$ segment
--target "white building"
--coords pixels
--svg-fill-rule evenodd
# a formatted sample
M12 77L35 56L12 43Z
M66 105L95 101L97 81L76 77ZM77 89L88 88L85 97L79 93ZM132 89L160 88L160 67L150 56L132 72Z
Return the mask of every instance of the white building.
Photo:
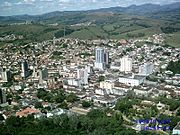
M137 86L143 83L146 77L144 76L139 76L135 75L137 76L127 77L119 77L119 82L125 84L129 86Z
M132 70L132 59L127 56L123 57L120 61L121 61L120 71L123 72L131 72Z
M138 96L143 96L147 97L152 91L152 89L150 88L145 87L141 88L136 88L134 89L134 93Z
M23 62L22 60L21 67L21 75L24 79L25 78L28 76L28 64L26 60L24 60Z
M95 57L95 68L102 70L104 70L106 66L109 62L109 53L102 48L96 48Z
M80 79L82 84L86 85L87 83L88 85L88 70L86 69L77 69L77 79Z
M1 74L2 80L3 82L7 82L11 80L11 74L10 70L7 70L3 69L3 72Z
M93 73L93 70L91 66L87 65L85 68L87 71L89 75Z
M125 91L118 89L112 88L114 89L97 89L95 90L95 94L100 95L104 95L102 96L107 95L117 95L121 96L125 94Z
M147 76L153 73L154 65L155 64L150 63L146 63L142 65L139 67L139 75Z
M111 107L115 105L118 99L119 98L117 98L114 96L105 97L103 96L95 96L95 98L93 100L94 104L99 105L101 105Z
M112 90L114 87L114 81L112 80L105 80L107 81L100 82L100 88L103 89L107 89Z
M81 85L81 83L79 79L69 78L67 81L68 85L73 86L75 86L80 87Z
M107 95L106 90L104 89L95 89L95 94L100 95Z
M95 68L102 70L104 70L105 66L104 58L105 60L104 56L104 52L105 52L103 48L97 48L95 54L95 59L96 57L95 62Z

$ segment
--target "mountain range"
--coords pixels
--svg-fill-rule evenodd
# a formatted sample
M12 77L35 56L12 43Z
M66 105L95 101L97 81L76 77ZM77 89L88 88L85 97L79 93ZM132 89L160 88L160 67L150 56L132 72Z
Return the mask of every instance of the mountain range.
M148 4L140 5L132 5L128 7L115 7L98 9L94 10L82 11L57 11L40 15L26 15L6 16L0 16L0 22L3 23L12 23L17 22L30 21L28 20L39 22L39 21L43 22L48 20L48 22L52 22L52 23L56 21L64 22L66 25L69 21L70 23L70 24L75 23L79 23L85 21L92 21L87 19L87 16L91 14L92 16L92 14L96 15L98 13L103 13L123 14L136 15L140 16L144 16L158 19L159 18L163 18L164 15L165 16L164 19L170 19L167 16L175 15L176 19L179 20L180 18L180 2L176 2L176 3L165 5ZM73 20L72 22L68 20L68 21L61 21L64 19L68 19L66 18ZM76 19L73 17L77 17L77 19ZM52 21L49 20L52 19Z

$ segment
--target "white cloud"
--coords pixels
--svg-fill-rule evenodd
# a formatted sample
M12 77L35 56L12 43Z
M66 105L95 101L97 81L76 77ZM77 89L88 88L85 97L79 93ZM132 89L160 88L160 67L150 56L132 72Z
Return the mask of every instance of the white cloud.
M53 0L40 0L40 2L53 2Z
M3 7L11 7L12 5L12 3L8 2L4 2L3 5Z
M14 4L18 5L29 4L33 4L37 1L35 0L23 0Z

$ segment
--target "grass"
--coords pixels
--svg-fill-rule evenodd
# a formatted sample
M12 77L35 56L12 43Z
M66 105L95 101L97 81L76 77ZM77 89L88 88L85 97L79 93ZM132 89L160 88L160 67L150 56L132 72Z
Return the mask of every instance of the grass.
M2 36L10 34L22 35L24 36L24 40L29 40L39 42L44 40L51 39L54 37L54 33L58 31L59 29L63 29L61 26L57 26L57 27L45 25L35 24L31 24L27 25L13 25L9 26L9 25L2 27L0 27L0 36Z
M178 32L171 34L167 35L166 42L168 45L172 45L171 46L180 48L180 32Z
M99 26L92 26L90 27L84 27L80 30L76 31L66 37L76 38L83 39L92 39L107 38L108 36L108 34Z
M135 38L152 36L154 34L162 33L161 28L162 27L170 26L170 22L163 20L157 20L143 17L126 15L116 14L118 15L109 14L98 13L94 14L89 14L84 18L87 23L87 20L93 20L94 26L87 26L89 27L83 26L73 27L67 26L69 30L72 30L72 33L66 34L66 37L76 38L83 39L123 39L121 38L127 39L135 37ZM23 35L25 38L21 41L14 41L13 43L21 45L22 44L24 44L28 42L40 42L46 40L53 39L53 38L58 31L63 31L64 27L60 25L56 26L43 25L39 24L30 24L28 25L11 25L13 26L8 25L0 27L0 36L10 34ZM180 44L180 32L177 32L172 34L168 34L166 41L169 45L176 47L180 47L179 42ZM173 26L171 23L171 27L179 27L180 25L179 23L175 23ZM0 45L4 45L4 42L1 42Z

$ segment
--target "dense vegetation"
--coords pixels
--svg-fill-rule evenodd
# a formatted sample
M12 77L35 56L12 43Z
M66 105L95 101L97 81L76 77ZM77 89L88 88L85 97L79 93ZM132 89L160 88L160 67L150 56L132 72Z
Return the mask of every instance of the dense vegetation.
M74 32L74 30L67 28L69 29L61 30L57 31L54 35L57 39L58 38L65 36L66 35L72 34L70 33Z
M68 107L67 102L74 103L72 102L78 101L78 99L76 95L74 93L66 94L65 93L63 90L57 90L50 92L47 91L43 89L38 89L37 93L37 97L40 99L45 100L43 101L47 101L51 103L56 103L58 106L59 107L63 109L68 109ZM38 107L42 106L38 104Z
M173 72L175 74L180 74L180 60L174 62L172 61L170 61L168 65L167 70L169 70Z
M5 123L0 125L0 130L2 135L71 135L123 135L155 135L155 133L153 132L141 131L143 132L137 133L131 129L129 129L122 125L123 123L122 117L121 114L115 113L113 116L109 117L106 115L107 111L97 110L93 110L86 115L88 116L75 116L77 115L68 116L64 114L60 116L54 118L50 118L34 119L33 116L29 116L26 118L20 118L13 116L7 119Z
M179 106L180 108L180 98L178 99L169 99L165 97L162 96L158 98L158 101L162 102L161 103L169 105L170 112L171 111L175 111Z

